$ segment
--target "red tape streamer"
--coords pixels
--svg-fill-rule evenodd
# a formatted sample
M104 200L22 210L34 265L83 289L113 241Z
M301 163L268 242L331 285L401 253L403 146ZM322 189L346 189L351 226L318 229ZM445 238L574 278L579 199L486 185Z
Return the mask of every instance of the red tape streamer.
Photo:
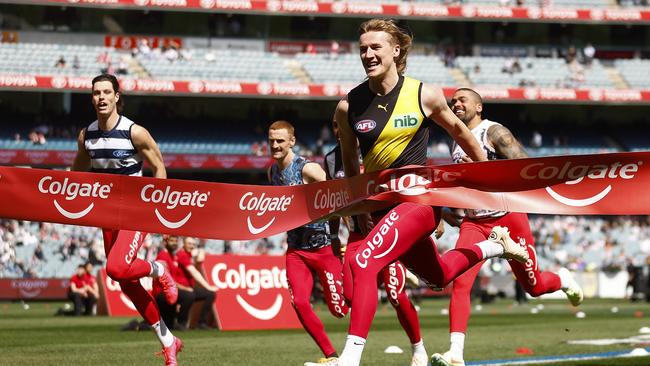
M0 167L0 217L27 220L215 238L245 240L273 235L327 216L360 212L373 203L415 202L427 205L487 209L553 214L609 215L614 214L650 214L650 197L646 190L650 183L649 152L638 152L509 160L439 166L410 167L380 171L351 178L290 187L243 185L72 172L6 167Z

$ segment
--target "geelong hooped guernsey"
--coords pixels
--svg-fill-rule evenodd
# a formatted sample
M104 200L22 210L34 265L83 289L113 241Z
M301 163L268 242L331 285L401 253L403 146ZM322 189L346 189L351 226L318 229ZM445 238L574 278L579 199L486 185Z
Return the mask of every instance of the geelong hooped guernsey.
M331 244L329 237L329 228L326 222L316 222L293 229L287 232L287 242L290 248L305 250L311 250L320 248ZM303 157L295 155L290 165L281 170L277 163L272 164L270 173L271 183L276 186L290 186L303 184L303 178L302 171L304 167L309 161Z
M124 116L120 116L114 128L108 131L100 130L98 121L91 123L86 129L84 141L85 148L91 159L91 172L106 173L136 176L142 176L142 158L133 144L131 136L131 128L135 123Z
M388 168L395 168L410 165L425 165L427 147L431 125L431 121L426 117L421 105L421 96L422 82L408 77L400 76L397 85L386 95L377 95L370 90L368 81L361 84L348 93L348 121L358 140L366 173Z
M489 128L495 125L500 125L499 123L484 119L480 124L471 130L472 133L477 140L484 151L486 152L488 160L497 160L498 158L497 154L494 148L489 142L488 133ZM472 219L491 218L504 216L508 212L501 211L478 209L466 209L465 212L467 217ZM462 157L466 154L460 146L454 142L452 148L452 158L455 163L459 163L462 162Z

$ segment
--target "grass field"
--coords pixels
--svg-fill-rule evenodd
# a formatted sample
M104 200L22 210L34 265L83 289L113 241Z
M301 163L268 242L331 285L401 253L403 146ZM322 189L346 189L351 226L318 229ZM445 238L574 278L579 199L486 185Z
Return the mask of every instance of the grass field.
M626 338L639 335L639 328L650 325L650 304L605 300L587 300L581 309L587 316L579 320L565 301L533 301L523 306L513 306L509 300L501 300L494 304L484 305L481 311L474 310L466 343L466 362L477 365L486 360L519 359L540 356L562 355L624 351L639 347L650 347L649 343L602 346L566 344L570 340L613 338ZM118 329L129 319L100 317L88 318L52 317L60 303L31 303L29 310L24 310L21 303L0 303L0 365L161 365L163 361L153 355L160 347L152 332L122 332ZM302 365L303 361L314 360L319 357L318 349L304 331L220 332L216 331L189 331L177 333L184 341L186 346L179 359L182 365L261 365L269 366ZM391 307L380 305L364 354L363 365L408 365L410 358L410 345L398 323ZM447 305L446 299L421 302L420 320L428 353L443 351L448 348L448 318L440 313ZM344 342L348 320L336 320L320 306L319 313L334 344L340 349ZM631 366L650 365L650 357L643 357L552 363L544 365L620 365ZM404 354L385 354L384 349L390 345L396 345L405 350ZM517 348L529 348L533 354L523 355L517 353ZM533 315L531 309L541 304L545 307ZM620 308L617 313L610 312L613 306Z

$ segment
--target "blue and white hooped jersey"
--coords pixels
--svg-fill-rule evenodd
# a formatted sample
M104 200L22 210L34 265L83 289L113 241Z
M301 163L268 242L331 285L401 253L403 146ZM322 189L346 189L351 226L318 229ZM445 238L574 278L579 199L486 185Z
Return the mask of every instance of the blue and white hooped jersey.
M318 222L314 223L310 223L287 232L287 242L290 248L302 250L311 250L320 248L331 244L329 236L329 225L325 222ZM270 175L271 183L276 186L288 186L304 184L303 180L302 171L304 167L310 161L301 156L295 155L290 165L281 170L277 163L274 163L271 168Z
M124 116L120 116L117 123L114 128L109 131L100 130L98 121L94 121L86 129L84 141L85 148L91 159L91 172L105 173L136 176L142 176L142 157L137 151L131 139L131 128L135 123Z

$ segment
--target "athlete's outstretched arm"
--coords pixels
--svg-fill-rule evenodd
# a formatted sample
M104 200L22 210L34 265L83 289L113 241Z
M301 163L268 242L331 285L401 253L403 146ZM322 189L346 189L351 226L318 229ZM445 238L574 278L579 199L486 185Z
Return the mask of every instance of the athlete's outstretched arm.
M482 161L487 160L487 156L471 132L463 122L455 116L447 104L442 89L424 85L422 86L421 97L423 110L427 116L447 131L447 132L469 156L474 161Z
M133 143L138 152L141 153L145 160L151 167L155 178L165 178L167 177L162 155L156 143L148 131L144 127L134 124L131 130L131 135Z
M91 164L91 159L85 147L84 141L85 139L85 133L86 129L84 128L79 132L77 143L78 143L78 147L77 151L71 170L76 171L89 171Z
M497 154L500 158L509 159L524 158L528 157L528 155L523 147L517 139L513 135L509 129L501 125L493 125L488 130L487 134L490 142L494 148Z

